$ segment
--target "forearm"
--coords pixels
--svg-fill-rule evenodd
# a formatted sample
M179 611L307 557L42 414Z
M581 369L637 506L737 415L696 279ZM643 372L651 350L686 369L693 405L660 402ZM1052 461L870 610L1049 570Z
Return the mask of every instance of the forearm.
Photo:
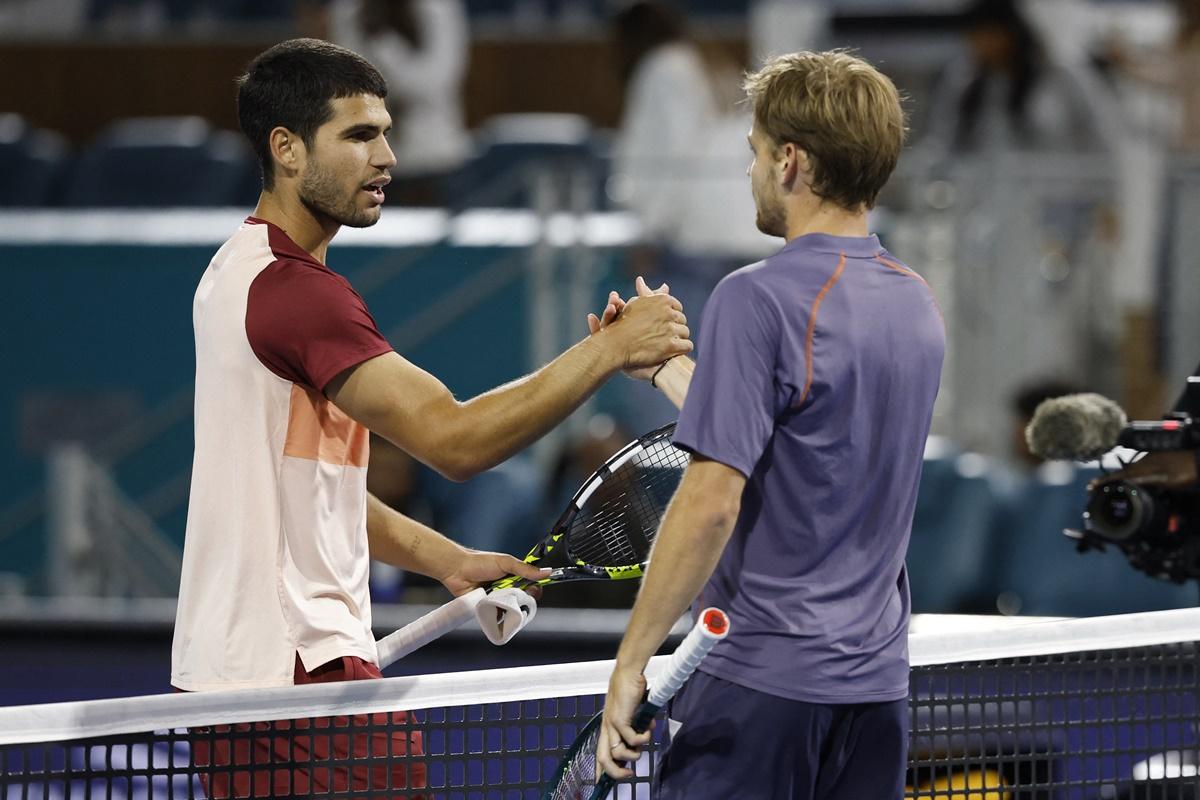
M695 362L687 356L677 356L666 362L654 378L654 384L678 409L682 409L690 384L695 367Z
M716 567L732 532L737 516L737 493L733 503L720 499L729 495L718 492L714 496L702 486L693 486L684 491L683 486L669 507L653 550L651 565L645 578L617 656L617 669L641 673L650 658L662 644L674 624L698 595Z
M467 551L462 547L433 530L393 510L373 495L368 494L367 517L367 532L371 558L414 572L441 580L454 571Z
M596 337L606 334L602 332L580 342L534 373L456 405L446 416L444 432L445 446L459 454L459 472L468 476L496 465L528 446L559 424L621 366L612 357L612 349L603 347Z

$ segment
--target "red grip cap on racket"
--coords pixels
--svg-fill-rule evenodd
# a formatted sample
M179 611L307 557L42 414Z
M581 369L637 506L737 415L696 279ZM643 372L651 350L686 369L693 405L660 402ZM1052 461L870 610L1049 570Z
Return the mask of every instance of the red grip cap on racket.
M700 619L708 635L714 638L720 639L725 637L729 629L729 621L725 612L720 609L713 607L709 607L702 611L700 615Z

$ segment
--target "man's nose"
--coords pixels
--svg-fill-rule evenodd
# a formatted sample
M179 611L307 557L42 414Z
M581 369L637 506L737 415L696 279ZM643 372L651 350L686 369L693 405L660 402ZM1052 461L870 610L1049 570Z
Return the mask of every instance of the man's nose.
M374 150L372 161L372 165L384 169L389 169L397 164L397 160L385 137L380 137L380 146Z

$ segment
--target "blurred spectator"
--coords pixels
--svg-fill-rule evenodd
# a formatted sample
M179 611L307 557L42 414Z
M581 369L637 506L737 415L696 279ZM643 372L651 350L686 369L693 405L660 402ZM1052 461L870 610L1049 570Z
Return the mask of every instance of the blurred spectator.
M636 214L644 230L644 245L629 251L628 273L645 276L652 286L668 282L671 293L681 301L694 339L701 328L703 306L714 285L728 272L775 249L782 244L762 235L753 223L755 216L746 170L750 157L745 138L752 124L747 110L734 107L733 96L741 97L738 68L707 58L689 37L682 14L671 3L642 0L624 7L613 17L612 34L625 102L614 152L610 197ZM637 430L649 429L674 418L677 410L649 385L626 385L622 422Z
M684 19L677 9L665 3L641 1L622 9L614 18L613 29L620 78L624 93L624 109L614 153L614 170L620 181L618 193L625 204L637 213L650 236L661 241L673 242L684 224L681 199L690 188L687 178L693 178L702 153L701 138L718 116L712 77L697 46L687 38Z
M559 516L573 495L587 478L610 457L633 438L629 431L618 424L615 419L606 414L597 414L588 420L584 430L565 443L551 470L546 491L542 515L548 525Z
M962 19L967 47L964 57L948 65L931 102L929 130L931 139L945 148L959 152L1004 149L1076 149L1091 139L1086 111L1076 100L1067 80L1046 57L1032 29L1023 16L1016 0L976 0L965 12Z
M388 103L394 120L391 143L397 159L387 197L409 205L445 206L444 180L464 163L472 148L465 124L460 92L469 59L469 31L466 11L461 0L333 0L330 6L330 39L370 59L387 80L389 92Z
M475 549L507 552L522 558L547 524L539 515L544 487L543 478L530 459L519 455L463 483L454 483L444 479L383 438L371 435L367 490L389 506L442 532L456 542ZM407 580L402 571L375 561L372 566L372 593L390 600L398 600ZM422 576L415 576L413 583L428 583Z
M1126 41L1123 31L1118 31L1106 44L1102 59L1104 64L1116 69L1117 77L1130 79L1135 85L1127 94L1130 100L1146 95L1146 88L1159 90L1175 108L1166 114L1164 139L1174 142L1179 149L1190 151L1200 150L1200 0L1176 0L1173 4L1177 20L1177 31L1168 47L1139 46ZM1151 127L1157 127L1152 120Z

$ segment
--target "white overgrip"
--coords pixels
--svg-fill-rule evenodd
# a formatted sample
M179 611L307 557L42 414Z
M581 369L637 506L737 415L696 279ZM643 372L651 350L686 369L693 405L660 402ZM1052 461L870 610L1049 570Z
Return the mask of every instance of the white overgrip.
M671 656L663 669L656 677L648 693L647 702L660 708L675 694L717 642L726 637L729 630L728 616L719 609L709 607L701 612L696 624Z
M377 664L382 669L438 638L458 628L465 622L474 618L474 609L486 595L486 591L481 587L460 596L377 641Z

